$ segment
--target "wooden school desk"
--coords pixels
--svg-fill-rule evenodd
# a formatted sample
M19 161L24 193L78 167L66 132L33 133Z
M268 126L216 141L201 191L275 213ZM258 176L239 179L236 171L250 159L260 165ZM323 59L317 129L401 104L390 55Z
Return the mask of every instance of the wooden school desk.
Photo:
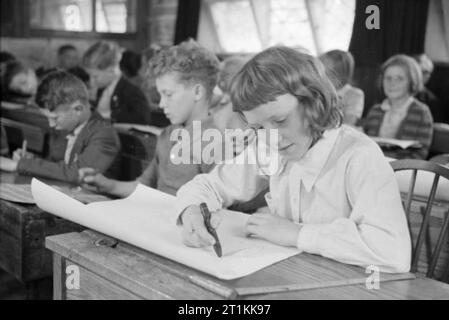
M449 285L429 279L416 278L411 274L380 274L380 290L368 290L365 285L367 275L364 269L344 264L318 256L303 253L266 268L246 277L229 281L223 281L128 244L122 243L93 231L87 230L80 233L71 233L47 237L46 246L53 252L54 282L54 299L232 299L394 299L449 299ZM295 291L285 291L285 287L293 288ZM261 291L266 293L252 294ZM277 290L281 292L270 293Z
M52 263L51 254L45 247L45 237L51 235L75 231L82 231L84 228L78 225L45 212L41 210L35 205L20 204L0 199L0 268L7 272L27 285L27 298L35 298L39 295L38 288L39 280L52 276ZM0 193L1 191L1 183L29 184L32 178L10 173L0 172ZM60 182L45 180L53 185L64 186L67 185Z

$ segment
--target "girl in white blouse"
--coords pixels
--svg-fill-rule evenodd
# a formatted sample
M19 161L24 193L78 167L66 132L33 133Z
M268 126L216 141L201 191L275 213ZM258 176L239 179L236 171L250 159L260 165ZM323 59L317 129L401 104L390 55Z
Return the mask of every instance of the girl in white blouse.
M178 220L185 244L197 247L213 245L214 239L205 228L199 205L204 201L213 212L237 202L247 201L269 185L270 191L266 196L271 213L256 213L249 217L246 227L247 235L264 239L283 246L295 246L303 251L324 256L341 262L365 267L373 265L385 272L407 272L410 266L411 242L396 180L393 171L376 143L363 134L347 126L341 126L342 115L337 105L337 95L320 62L315 58L286 47L273 47L257 55L247 63L234 79L231 90L231 97L235 111L239 112L252 127L277 131L279 138L277 152L280 157L280 164L277 171L268 173L249 160L257 152L258 140L237 157L246 157L234 163L218 165L211 173L199 175L180 189L177 194L180 215ZM212 218L213 227L218 227L220 214L215 213Z

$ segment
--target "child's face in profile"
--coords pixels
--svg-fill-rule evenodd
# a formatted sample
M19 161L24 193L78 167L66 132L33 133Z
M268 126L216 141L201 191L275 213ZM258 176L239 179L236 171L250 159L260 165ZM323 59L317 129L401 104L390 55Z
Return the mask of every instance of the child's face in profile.
M310 132L308 123L304 116L303 107L299 105L297 99L293 95L285 94L278 96L276 100L261 105L251 110L243 112L249 126L257 129L262 128L269 130L277 129L279 141L277 148L280 156L287 159L301 159L307 151L312 143L312 138Z
M160 103L160 107L172 124L182 124L190 121L192 117L196 101L195 86L189 86L179 81L179 76L174 73L169 73L156 78L156 87L161 96Z
M85 106L84 106L78 101L77 101L70 104L60 105L52 111L46 111L45 113L49 120L50 127L52 127L58 130L67 131L71 132L80 124L80 120L85 110Z
M386 96L390 99L400 99L411 95L409 91L410 83L406 71L403 67L394 65L387 68L383 76L383 88Z
M101 89L105 88L110 84L117 78L118 74L116 67L109 67L109 68L102 70L94 68L87 68L86 70L90 76L91 84L95 87L99 89Z

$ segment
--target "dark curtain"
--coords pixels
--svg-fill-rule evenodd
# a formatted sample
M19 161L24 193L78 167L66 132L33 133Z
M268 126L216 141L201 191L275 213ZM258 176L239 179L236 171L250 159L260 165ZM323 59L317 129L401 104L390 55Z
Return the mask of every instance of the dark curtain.
M178 7L174 43L178 44L183 41L190 39L188 38L196 39L198 30L199 19L200 13L201 0L179 0Z
M355 84L365 91L365 115L374 103L379 102L382 98L378 85L378 77L381 64L394 54L402 53L407 54L415 54L424 52L425 36L428 12L429 0L356 0L356 12L353 33L349 50L354 56L356 64L356 68L354 76ZM366 20L370 15L364 12L369 5L376 5L380 10L380 29L367 30L366 26Z

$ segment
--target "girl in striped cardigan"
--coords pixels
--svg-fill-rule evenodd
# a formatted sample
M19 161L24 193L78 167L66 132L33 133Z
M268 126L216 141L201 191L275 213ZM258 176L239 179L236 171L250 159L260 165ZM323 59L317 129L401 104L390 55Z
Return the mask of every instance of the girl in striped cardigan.
M433 129L433 119L428 106L420 102L414 98L415 94L420 91L423 85L421 72L418 65L412 58L405 55L395 55L386 61L382 67L381 78L382 88L386 98L383 102L372 107L366 118L364 125L365 133L371 136L375 136L405 140L416 140L420 142L422 148L411 148L404 150L400 149L388 150L384 150L385 155L391 157L398 159L410 158L415 159L426 159L428 155L430 145L432 141Z

